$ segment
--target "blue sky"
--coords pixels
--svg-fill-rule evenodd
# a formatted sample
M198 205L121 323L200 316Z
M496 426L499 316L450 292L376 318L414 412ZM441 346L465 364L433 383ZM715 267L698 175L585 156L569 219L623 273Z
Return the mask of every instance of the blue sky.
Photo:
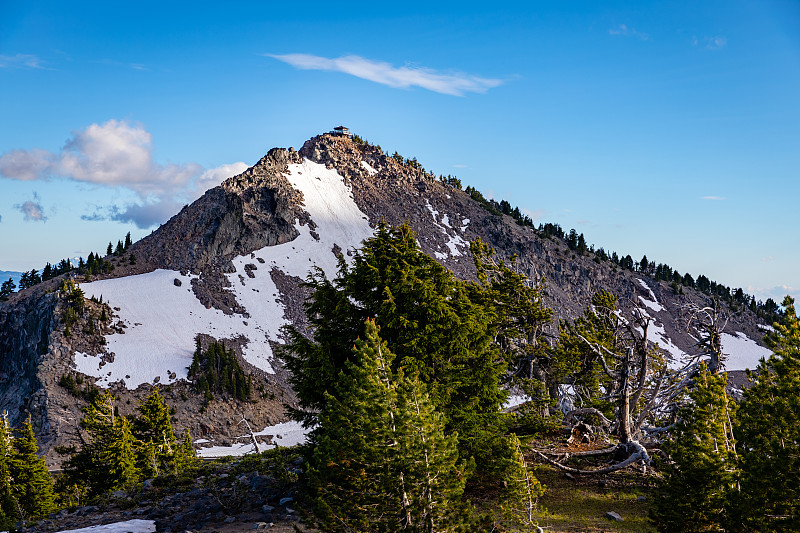
M308 138L342 123L382 148L415 158L436 174L454 174L491 197L507 199L541 222L556 222L584 233L589 243L638 258L642 256L755 294L760 298L800 295L800 232L796 231L800 179L800 5L796 1L624 2L531 2L514 10L488 2L412 2L390 7L378 2L221 3L0 2L0 270L40 269L45 262L101 251L130 231L137 239L226 176L253 164L273 146L298 147Z

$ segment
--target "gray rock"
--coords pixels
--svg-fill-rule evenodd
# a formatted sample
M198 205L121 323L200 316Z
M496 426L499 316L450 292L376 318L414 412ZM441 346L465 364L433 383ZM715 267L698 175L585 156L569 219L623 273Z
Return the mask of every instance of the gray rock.
M613 511L610 511L605 514L605 517L611 520L620 522L625 520L619 515L619 514Z
M294 501L293 497L285 497L280 499L279 504L281 506L283 506L288 503Z

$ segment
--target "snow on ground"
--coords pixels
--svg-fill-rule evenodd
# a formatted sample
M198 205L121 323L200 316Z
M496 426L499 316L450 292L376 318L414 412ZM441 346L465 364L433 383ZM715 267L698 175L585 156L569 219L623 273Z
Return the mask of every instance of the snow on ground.
M658 301L655 295L648 285L641 279L637 279L638 283L645 289L648 291L650 297L650 301L641 296L639 296L640 301L647 307L655 312L659 312L665 310L665 309Z
M289 447L305 443L307 435L310 430L303 428L300 422L290 421L270 426L261 431L255 433L256 436L271 436L273 445L277 447ZM241 443L230 446L216 446L198 449L198 454L200 457L209 458L231 456L240 456L255 452L255 448L251 442ZM244 436L241 438L246 438L249 436Z
M667 335L663 324L660 325L642 309L641 310L645 317L651 318L647 331L647 341L658 344L659 348L667 353L667 363L670 368L677 369L682 367L687 354L673 343L670 337ZM643 329L636 327L637 331L641 334ZM656 302L657 306L662 309L664 308ZM624 320L620 313L616 315ZM648 303L646 300L642 299L643 303ZM647 286L639 280L645 287Z
M770 332L774 332L776 330L770 325L759 324L756 326L760 329Z
M520 405L530 400L529 396L522 394L511 394L504 404L501 406L501 410L507 410Z
M126 521L94 526L78 529L60 531L59 533L154 533L156 530L155 520L134 519Z
M232 338L243 335L251 341L242 349L245 360L268 372L272 372L272 351L267 340L280 341L279 330L286 322L281 296L270 275L272 269L278 269L289 275L305 278L314 266L320 267L329 278L335 277L338 265L333 250L336 244L344 251L359 247L363 241L373 235L367 216L356 207L351 191L337 171L304 159L303 163L289 165L287 177L292 186L303 194L305 208L316 225L318 240L313 237L309 225L295 224L300 236L287 243L254 251L255 259L248 254L233 259L236 272L227 275L237 300L251 316L227 315L215 309L206 309L191 292L191 275L183 276L178 272L162 270L140 275L99 281L80 285L87 297L102 295L105 302L120 309L117 313L126 326L125 334L106 335L107 350L114 353L114 361L101 366L100 356L76 352L75 357L77 371L99 378L101 387L122 379L130 390L158 379L164 384L186 377L194 349L194 338L197 333L206 333L217 338ZM254 278L247 277L244 267L247 263L255 265ZM174 284L175 278L182 282L179 287Z
M448 240L445 244L451 253L433 251L436 258L442 260L449 256L456 257L464 255L458 247L469 247L469 243L456 233L451 236L447 229L453 229L450 223L449 215L445 214L438 221L439 212L433 208L428 199L426 199L426 207L431 213L434 225L439 229ZM469 219L465 219L462 223L462 232L466 229Z
M361 166L365 169L367 170L369 176L370 175L371 176L377 173L377 170L376 170L370 165L365 161L361 160Z
M741 332L736 332L736 334L722 333L721 337L723 354L727 355L725 362L725 366L727 370L743 370L747 368L754 369L758 366L759 361L762 357L767 358L772 354L771 350L761 346Z

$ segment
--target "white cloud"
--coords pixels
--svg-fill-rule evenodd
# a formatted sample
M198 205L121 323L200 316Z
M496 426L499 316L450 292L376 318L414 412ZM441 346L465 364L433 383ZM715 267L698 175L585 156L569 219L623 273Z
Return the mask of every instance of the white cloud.
M638 31L630 27L625 24L620 24L610 29L609 30L609 35L614 35L633 36L640 39L644 41L650 40L650 35L646 33Z
M197 163L172 164L162 165L153 160L152 136L142 126L112 119L102 124L93 124L83 130L75 132L59 153L39 149L10 151L0 155L0 175L7 178L26 181L59 177L105 187L127 189L136 193L141 199L140 203L129 205L122 209L114 207L105 215L100 212L83 216L83 220L131 220L141 227L148 227L167 220L171 214L168 210L197 198L209 188L217 185L227 178L242 172L248 167L244 162L238 162L207 170Z
M693 46L698 46L702 43L706 49L713 50L720 50L727 46L727 38L723 36L704 37L702 40L695 36L694 35L691 42Z
M0 54L0 68L24 68L43 69L42 61L37 56L29 54L18 54L11 56Z
M207 190L221 184L225 179L243 173L249 166L243 162L237 162L230 164L225 164L215 168L207 170L200 175L195 181L195 189L196 197L200 196Z
M320 70L341 72L395 88L408 88L416 86L443 94L462 96L467 92L482 93L503 83L500 79L485 78L457 72L445 74L427 68L410 66L396 67L386 62L371 60L355 55L351 55L334 58L329 58L307 54L286 54L282 55L264 54L303 70Z
M764 288L749 286L747 288L747 292L754 295L757 300L765 301L769 298L772 298L776 303L781 304L786 295L792 296L796 301L800 301L800 288L787 285L780 285L768 288Z
M762 262L770 262L774 260L774 257L772 256L766 256L761 259Z
M706 200L717 201L722 201L726 199L725 197L717 196L704 196L700 199Z
M521 208L521 212L531 218L534 222L538 222L542 220L542 218L546 215L547 211L543 209L531 210L525 208Z
M40 202L38 194L34 193L33 200L24 202L24 203L15 205L15 207L23 213L25 221L39 221L46 222L47 218L44 214L44 210Z

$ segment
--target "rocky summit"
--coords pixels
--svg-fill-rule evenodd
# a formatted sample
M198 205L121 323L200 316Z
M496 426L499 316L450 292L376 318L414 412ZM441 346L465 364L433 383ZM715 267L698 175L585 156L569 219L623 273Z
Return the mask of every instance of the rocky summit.
M687 287L677 291L674 285L624 268L594 253L573 251L563 239L550 237L464 192L456 182L437 179L417 164L345 135L323 134L306 141L300 150L274 148L251 168L210 190L144 239L132 244L124 257L105 257L112 267L97 276L69 273L19 292L0 304L0 410L7 410L13 426L30 414L49 466L57 467L63 459L57 447L81 442L80 409L93 388L112 388L124 415L156 384L162 385L177 427L188 428L207 456L251 446L244 422L250 423L262 443L284 445L302 440L301 428L287 424L283 406L295 402L285 371L274 357L274 348L283 342L281 327L290 323L307 332L303 305L309 294L301 282L318 269L331 279L381 221L394 225L410 223L423 250L464 280L477 276L468 244L478 237L494 248L501 259L516 256L516 268L533 280L543 280L546 302L560 319L571 319L583 312L594 292L604 289L618 295L623 306L640 308L653 319L647 338L660 346L677 365L683 355L694 353L697 334L687 327L686 304L708 305L710 297ZM216 339L233 349L246 374L252 376L256 401L246 402L220 397L207 404L186 380L197 340L205 346ZM770 352L759 344L766 324L747 308L730 309L722 307L728 319L721 339L730 371L754 367L759 357ZM71 302L59 288L62 280L72 276L86 297L80 313L68 322L63 319Z

